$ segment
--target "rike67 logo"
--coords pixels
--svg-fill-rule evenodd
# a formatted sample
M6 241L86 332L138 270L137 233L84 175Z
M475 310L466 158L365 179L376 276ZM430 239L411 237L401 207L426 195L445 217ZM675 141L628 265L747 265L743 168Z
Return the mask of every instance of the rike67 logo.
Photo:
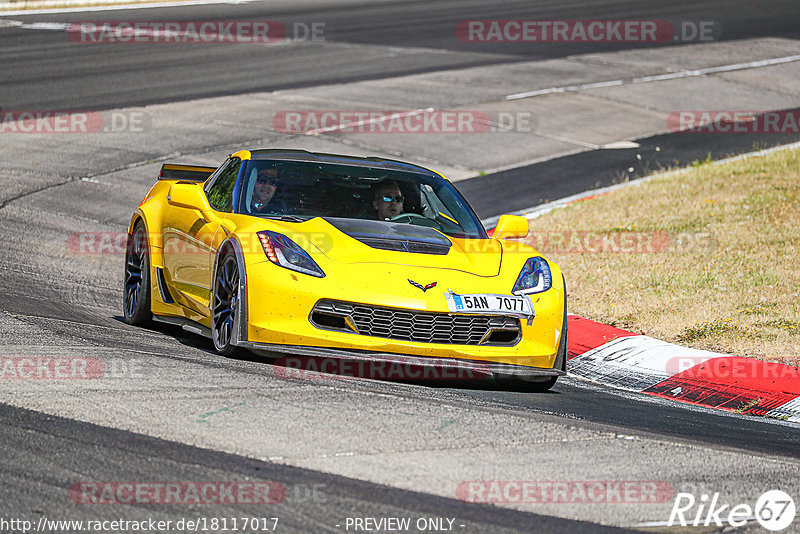
M795 504L791 496L780 490L771 490L764 493L757 499L755 506L745 503L734 505L721 501L719 492L710 497L706 494L702 494L698 500L692 493L677 493L667 526L687 526L698 527L723 526L740 527L754 519L764 528L771 531L780 531L787 528L794 521L796 514Z

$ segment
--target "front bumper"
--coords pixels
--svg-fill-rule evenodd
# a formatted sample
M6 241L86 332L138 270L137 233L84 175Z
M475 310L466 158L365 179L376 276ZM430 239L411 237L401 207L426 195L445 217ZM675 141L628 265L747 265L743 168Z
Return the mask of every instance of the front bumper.
M458 293L484 293L507 294L514 282L508 277L482 277L448 269L423 269L401 265L369 264L344 265L326 264L326 278L309 277L277 266L265 260L247 265L246 331L239 339L244 342L285 347L312 347L316 350L326 349L432 358L449 358L468 361L487 362L551 370L555 365L563 321L564 290L559 270L553 273L553 287L544 293L532 295L535 317L532 322L522 321L520 338L505 345L420 342L325 329L314 325L310 319L312 310L322 300L348 301L375 307L389 307L423 313L449 313L444 295L448 289ZM424 292L411 285L408 280L420 278L423 282L438 281L437 287Z

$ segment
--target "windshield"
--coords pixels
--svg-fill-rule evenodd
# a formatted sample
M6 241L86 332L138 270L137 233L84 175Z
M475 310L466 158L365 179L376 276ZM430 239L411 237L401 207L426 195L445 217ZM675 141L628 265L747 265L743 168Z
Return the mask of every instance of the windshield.
M486 235L482 225L466 202L449 182L436 175L402 171L364 165L353 165L300 161L274 160L250 160L245 172L237 212L261 217L306 220L313 217L381 220L430 227L452 237L486 239Z

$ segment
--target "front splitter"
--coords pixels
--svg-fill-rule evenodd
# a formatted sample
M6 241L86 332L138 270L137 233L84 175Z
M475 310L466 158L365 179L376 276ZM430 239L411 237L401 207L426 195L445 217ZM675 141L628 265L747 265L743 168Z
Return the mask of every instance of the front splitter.
M357 376L365 378L414 380L425 379L470 379L487 380L514 379L537 382L566 375L561 369L531 367L527 366L468 359L414 356L383 352L361 351L320 347L272 344L249 342L240 342L238 346L275 358L282 359L281 363L290 370L327 372L337 374L356 373Z

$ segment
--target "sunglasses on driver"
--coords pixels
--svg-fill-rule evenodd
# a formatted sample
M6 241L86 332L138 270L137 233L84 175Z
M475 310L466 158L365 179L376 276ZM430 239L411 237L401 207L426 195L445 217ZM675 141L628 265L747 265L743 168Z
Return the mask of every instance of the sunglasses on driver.
M269 184L270 185L275 186L278 184L278 180L276 177L264 176L259 175L257 178L257 184L261 185L265 184Z

